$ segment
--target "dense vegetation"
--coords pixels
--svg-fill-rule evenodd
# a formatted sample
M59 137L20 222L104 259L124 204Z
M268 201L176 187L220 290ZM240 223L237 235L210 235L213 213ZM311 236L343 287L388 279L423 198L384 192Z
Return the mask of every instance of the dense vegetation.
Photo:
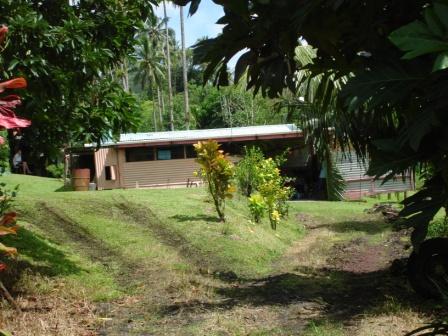
M237 63L234 76L237 82L247 72L247 87L270 97L278 97L287 89L302 96L293 100L291 105L306 111L301 118L315 136L328 140L343 148L351 147L362 157L369 158L371 175L386 175L390 178L409 169L423 169L426 173L425 185L422 190L405 201L402 215L408 217L408 225L413 228L413 242L416 247L425 239L430 221L439 210L448 204L447 116L445 112L447 104L444 94L447 89L448 67L447 58L448 4L445 0L423 1L382 1L368 2L355 0L331 1L327 0L311 1L244 1L232 0L218 3L224 7L224 16L218 21L224 25L223 33L217 37L200 41L195 49L198 61L207 64L204 81L212 80L219 85L228 85L229 77L226 66L232 57L240 51L246 50ZM315 49L315 56L310 62L308 53L301 49L297 54L297 44L310 45ZM197 10L200 0L176 0L181 6L191 3L190 14Z

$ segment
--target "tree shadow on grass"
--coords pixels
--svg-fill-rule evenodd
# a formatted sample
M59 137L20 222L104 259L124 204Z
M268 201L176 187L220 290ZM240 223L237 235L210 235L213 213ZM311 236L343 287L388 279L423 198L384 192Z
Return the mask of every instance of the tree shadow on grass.
M162 314L168 315L205 310L230 310L236 307L248 307L261 308L265 306L287 307L291 305L316 304L320 305L322 312L322 319L339 323L344 323L360 315L372 315L387 311L387 307L392 303L400 307L412 307L431 316L434 312L434 302L424 302L407 285L406 275L392 276L389 270L383 270L367 273L356 273L323 268L315 269L302 267L295 273L286 273L259 279L245 280L240 279L229 285L215 288L214 291L223 299L213 302L188 302L171 305L162 309ZM304 319L298 314L297 319Z
M70 185L62 185L62 186L54 190L56 192L67 192L74 191L74 188Z
M33 273L49 276L54 276L76 274L80 273L82 269L67 257L65 253L56 247L52 246L48 241L41 236L24 228L20 228L17 235L4 237L3 241L7 246L12 246L17 248L19 255L19 259L15 260L11 260L9 270L4 276L4 281L7 286L12 286L21 276L24 271L30 271Z
M208 215L202 214L199 214L195 215L176 215L169 217L176 220L180 222L199 221L211 222L220 223L220 219L215 216Z
M340 222L328 224L320 225L319 228L326 228L334 232L338 233L357 232L361 232L373 235L374 234L381 233L394 228L392 225L381 221L343 221L345 222Z

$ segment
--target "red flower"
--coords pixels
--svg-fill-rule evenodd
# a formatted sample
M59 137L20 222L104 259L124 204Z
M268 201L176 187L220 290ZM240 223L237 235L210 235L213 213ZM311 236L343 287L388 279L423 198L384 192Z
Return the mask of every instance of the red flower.
M0 83L0 93L4 91L6 89L11 89L24 88L27 86L27 82L26 81L23 77L18 77L20 78L15 78L5 82Z
M0 44L2 44L6 37L6 35L8 31L8 27L6 26L1 26L0 29Z
M5 139L4 138L0 136L0 145L6 144L5 143Z
M0 272L6 270L7 267L6 264L0 263Z

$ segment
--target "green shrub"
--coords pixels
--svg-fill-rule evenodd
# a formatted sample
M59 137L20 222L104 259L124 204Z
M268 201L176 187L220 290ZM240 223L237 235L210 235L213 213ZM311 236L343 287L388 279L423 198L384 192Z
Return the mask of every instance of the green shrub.
M223 151L219 149L220 145L215 140L211 140L207 141L201 141L194 145L197 156L196 161L201 167L199 174L207 184L209 193L212 198L220 220L224 223L225 219L224 211L225 209L225 202L226 198L231 198L235 189L232 183L234 175L234 167L231 161L224 155Z
M255 193L248 198L248 205L250 213L252 218L255 223L259 223L261 219L262 219L267 208L266 209L266 204L262 195L258 193Z
M64 174L64 165L59 163L60 164L52 164L47 166L46 169L50 176L56 178L62 178Z
M292 192L291 188L285 186L285 179L281 176L277 161L270 158L262 161L260 165L257 168L257 182L258 180L257 190L263 198L267 208L268 214L272 229L275 230L280 220L286 216L288 212L288 206L287 201L290 197Z
M441 219L437 219L430 223L429 227L428 228L428 238L447 237L448 237L448 221L447 217Z
M257 147L244 147L245 154L243 159L239 161L236 167L235 172L235 177L239 192L248 198L256 189L257 181L257 167L264 159L264 155L262 151Z

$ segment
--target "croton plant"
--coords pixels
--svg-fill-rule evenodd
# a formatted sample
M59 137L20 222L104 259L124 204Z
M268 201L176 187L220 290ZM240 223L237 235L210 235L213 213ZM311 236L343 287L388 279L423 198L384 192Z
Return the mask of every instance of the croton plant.
M20 104L21 100L18 95L4 93L9 89L14 89L25 88L27 85L26 79L19 77L0 82L0 130L7 129L22 128L27 127L32 123L28 120L17 117L13 109ZM0 240L4 235L16 234L17 230L16 221L17 216L15 212L9 212L8 206L2 206L0 209ZM8 205L10 201L10 196L3 183L0 187L0 204L4 205ZM0 241L0 253L4 256L13 256L18 252L15 248L7 246ZM5 43L8 30L8 26L0 26L0 52L3 50ZM7 268L0 255L0 272ZM5 139L0 136L0 146L5 144Z

